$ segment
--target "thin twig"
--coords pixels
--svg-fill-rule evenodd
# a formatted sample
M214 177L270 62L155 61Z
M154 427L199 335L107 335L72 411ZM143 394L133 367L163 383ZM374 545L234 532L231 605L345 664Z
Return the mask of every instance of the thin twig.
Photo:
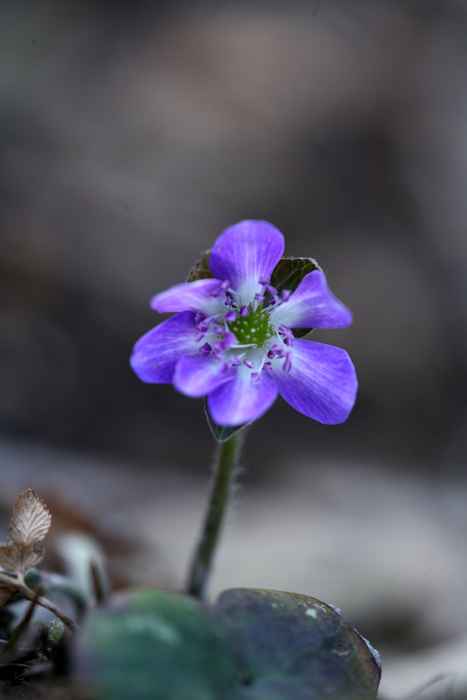
M11 635L6 645L2 650L2 654L6 654L10 653L14 650L23 634L26 628L29 624L31 619L39 597L39 592L38 590L34 599L31 603L26 612L23 618L19 623L13 630Z
M63 611L51 601L42 596L37 596L37 593L33 589L29 588L25 582L15 575L10 575L6 573L0 572L0 584L21 593L25 598L31 601L36 601L38 605L46 608L52 612L56 617L60 618L65 625L72 631L76 631L79 627L77 623L66 615Z

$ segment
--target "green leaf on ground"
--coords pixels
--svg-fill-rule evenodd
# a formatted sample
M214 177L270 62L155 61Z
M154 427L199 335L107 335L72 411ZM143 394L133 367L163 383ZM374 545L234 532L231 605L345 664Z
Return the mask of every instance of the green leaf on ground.
M96 700L376 700L381 671L377 655L351 625L331 606L304 595L264 590L232 589L222 594L214 608L183 594L160 590L140 590L121 595L109 606L91 613L78 644L78 667L85 679L91 680Z
M215 606L221 620L231 636L232 646L243 683L245 700L349 700L372 700L376 698L381 671L377 658L363 638L334 608L316 599L304 595L264 590L232 589L223 593Z
M208 607L187 596L163 590L138 590L120 596L112 606L94 613L90 617L79 644L79 666L86 671L86 666L96 689L98 700L236 700L234 690L237 673L225 633Z

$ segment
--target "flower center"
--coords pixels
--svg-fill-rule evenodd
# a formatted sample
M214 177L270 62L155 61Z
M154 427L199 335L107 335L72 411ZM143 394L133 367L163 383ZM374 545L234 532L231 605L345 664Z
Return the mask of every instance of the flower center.
M260 305L255 311L250 306L245 309L244 315L240 314L234 321L228 323L229 330L234 333L239 345L246 345L253 344L258 347L262 348L267 340L272 337L274 331L269 322L269 314L263 310Z

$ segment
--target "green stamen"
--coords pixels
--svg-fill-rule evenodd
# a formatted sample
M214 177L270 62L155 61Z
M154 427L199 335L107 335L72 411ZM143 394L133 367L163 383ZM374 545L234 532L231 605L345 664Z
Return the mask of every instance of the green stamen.
M255 311L251 310L248 316L244 317L238 316L236 320L228 324L229 330L234 333L240 345L252 343L258 347L263 347L265 342L273 335L273 330L269 323L269 315L261 309L263 307L258 307Z

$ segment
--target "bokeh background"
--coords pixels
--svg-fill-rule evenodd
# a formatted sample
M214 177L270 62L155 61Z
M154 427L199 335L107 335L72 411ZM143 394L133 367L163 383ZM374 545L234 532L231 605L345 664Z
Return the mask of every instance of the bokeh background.
M243 484L213 583L213 592L233 584L297 590L336 604L385 654L387 669L383 697L403 697L428 684L418 697L467 697L466 503L467 391L467 6L460 0L315 0L97 1L24 0L2 3L0 18L0 311L0 470L6 537L9 510L20 488L34 487L56 514L55 532L77 529L95 535L106 551L115 586L133 582L179 586L198 525L214 443L204 420L202 403L180 395L171 387L140 384L127 364L134 342L160 320L148 306L151 295L183 280L194 261L224 228L244 218L268 219L286 234L286 254L315 257L326 272L331 289L354 312L355 322L348 330L314 331L314 339L346 348L355 363L361 385L356 406L346 425L324 427L294 412L281 398L249 434L243 458Z

